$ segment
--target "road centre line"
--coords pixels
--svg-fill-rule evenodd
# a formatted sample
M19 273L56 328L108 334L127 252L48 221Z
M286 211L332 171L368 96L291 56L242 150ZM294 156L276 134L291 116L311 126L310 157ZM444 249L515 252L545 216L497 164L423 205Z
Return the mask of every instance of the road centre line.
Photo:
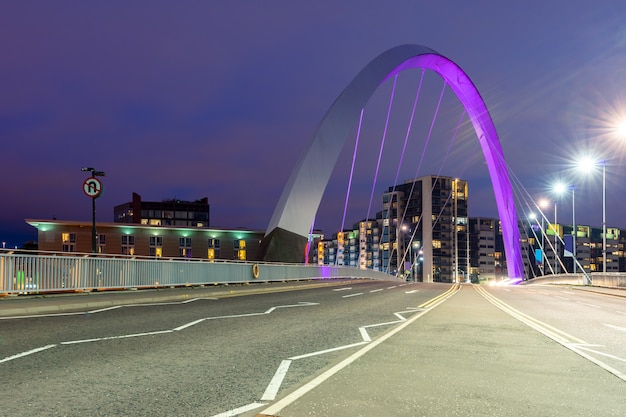
M350 290L353 288L351 287L345 287L341 288L333 289L331 290L337 292L341 291Z
M583 302L577 301L577 303L583 305L596 308L599 309L600 309L603 307L596 305Z
M363 295L363 293L352 293L354 294L350 294L343 296L341 297L343 298L347 298Z
M420 290L409 290L411 291L406 291L405 294L411 294L416 293Z
M397 287L398 286L389 286L391 287L387 287L387 289L393 289Z
M385 290L381 288L379 289L371 290L370 293L373 293Z
M574 336L570 335L563 331L525 314L502 301L480 286L473 287L485 298L498 308L543 334L564 346L574 343L583 344L588 344L584 341Z
M490 302L501 310L537 331L541 333L570 350L575 353L588 360L626 382L626 374L616 369L588 354L583 350L591 351L591 349L586 348L589 344L579 339L549 325L531 317L517 310L500 300L483 288L475 287L477 291L483 295ZM567 341L568 338L574 340L578 340L579 343ZM600 355L609 356L603 353L593 351Z

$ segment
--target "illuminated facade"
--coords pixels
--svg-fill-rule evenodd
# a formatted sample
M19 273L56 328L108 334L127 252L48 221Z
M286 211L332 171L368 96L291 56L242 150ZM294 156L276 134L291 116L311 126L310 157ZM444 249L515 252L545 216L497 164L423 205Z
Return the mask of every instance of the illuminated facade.
M603 272L603 247L602 228L583 225L576 225L576 251L573 250L572 225L553 224L547 223L542 235L540 224L534 224L528 230L530 250L528 252L530 266L527 276L530 278L557 273L573 273L575 268L577 273L581 273L581 268L587 273ZM624 255L624 247L626 243L626 237L623 230L607 226L606 247L606 273L626 271L626 259ZM576 266L574 266L574 252L576 256Z
M206 228L154 226L103 222L96 224L97 232L98 253L104 254L159 258L176 258L222 260L260 260L260 244L264 231L213 229ZM91 240L92 222L48 220L26 220L26 222L38 230L38 250L42 252L64 252L91 253Z
M390 188L383 195L381 257L383 269L393 274L410 276L419 281L428 282L451 282L464 281L468 271L468 190L467 181L448 177L425 176Z
M184 201L176 199L166 200L159 202L150 202L142 201L139 194L133 193L131 202L125 203L114 207L114 221L117 223L126 223L156 226L206 227L210 227L210 207L207 197L194 201Z

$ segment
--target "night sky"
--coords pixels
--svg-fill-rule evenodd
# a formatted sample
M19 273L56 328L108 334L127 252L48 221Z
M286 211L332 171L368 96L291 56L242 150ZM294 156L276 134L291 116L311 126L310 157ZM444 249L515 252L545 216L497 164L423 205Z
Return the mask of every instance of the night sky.
M10 247L36 238L36 232L24 219L91 220L91 201L82 192L85 165L106 172L103 195L97 200L97 221L113 221L113 206L130 201L134 191L147 201L210 199L212 227L265 229L284 185L327 109L352 78L377 55L395 46L409 43L427 46L456 62L474 82L491 112L512 174L528 198L550 197L550 184L560 177L576 185L576 223L602 226L602 185L600 172L584 177L573 174L572 161L583 153L606 161L607 225L626 228L626 180L623 167L626 145L613 131L615 123L626 114L626 1L571 1L322 1L51 1L7 0L0 14L0 239ZM408 147L399 174L399 182L414 177L421 159L418 175L438 174L470 180L470 216L498 216L482 152L465 119L453 143L453 134L462 111L449 88L445 93L427 151L424 146L442 86L440 78L427 73ZM366 216L393 80L383 83L366 108L360 143L346 222L348 226ZM420 72L413 70L399 76L380 172L376 183L372 213L380 209L382 190L393 184ZM351 136L337 166L318 215L317 225L329 234L340 228L355 138ZM558 221L572 224L571 196L558 199Z

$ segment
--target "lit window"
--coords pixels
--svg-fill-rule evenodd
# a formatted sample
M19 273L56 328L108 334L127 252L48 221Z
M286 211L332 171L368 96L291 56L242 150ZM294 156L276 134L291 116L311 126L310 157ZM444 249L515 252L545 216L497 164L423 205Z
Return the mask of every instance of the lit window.
M220 239L210 238L208 240L208 259L213 259L220 258Z
M235 240L234 241L234 247L236 259L241 260L246 260L246 244L245 240L241 239L237 239Z
M162 237L160 236L151 236L150 239L150 256L158 257L162 257Z
M122 254L127 255L134 255L135 251L134 250L134 236L132 235L125 235L121 236L121 246Z
M191 238L186 237L183 237L179 238L179 256L181 257L190 258L192 257Z
M74 233L62 233L62 251L65 252L75 252L76 234Z

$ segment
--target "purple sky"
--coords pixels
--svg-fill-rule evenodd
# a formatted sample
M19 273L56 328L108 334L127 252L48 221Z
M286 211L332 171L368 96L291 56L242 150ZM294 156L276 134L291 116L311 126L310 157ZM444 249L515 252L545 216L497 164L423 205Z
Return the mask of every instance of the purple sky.
M129 201L134 191L147 201L210 198L212 226L264 229L291 170L329 106L350 81L372 59L389 48L408 42L428 46L456 62L473 80L491 112L509 167L532 198L547 196L550 182L567 174L567 167L578 153L595 154L607 161L607 226L625 227L626 180L622 166L626 146L609 133L612 121L626 112L626 1L495 1L315 1L306 6L292 1L111 1L103 2L63 1L45 2L20 0L4 4L0 16L0 194L2 198L0 237L9 247L37 237L23 219L91 220L91 201L82 193L83 165L105 171L103 195L97 200L98 221L113 221L113 206ZM461 112L448 89L419 176L438 173L470 180L470 216L497 216L488 174L476 139L469 136L465 125L444 167L440 165ZM366 121L346 225L366 216L391 85L384 83L366 109ZM400 77L384 154L389 157L382 165L373 206L380 210L380 191L393 183L419 73ZM399 180L414 177L435 106L442 85L436 77L426 77L414 129ZM329 233L340 227L354 138L350 139L321 207L317 225ZM601 176L576 179L576 223L601 226ZM559 220L571 223L571 198L561 198L558 207Z

